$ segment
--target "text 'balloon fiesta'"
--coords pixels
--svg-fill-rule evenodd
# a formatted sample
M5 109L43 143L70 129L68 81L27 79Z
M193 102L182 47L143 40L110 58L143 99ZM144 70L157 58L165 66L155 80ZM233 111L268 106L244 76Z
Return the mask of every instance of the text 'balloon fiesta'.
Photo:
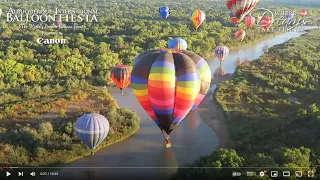
M171 143L169 135L175 127L177 127L185 118L190 111L196 109L207 93L210 87L211 79L211 71L206 61L198 55L190 51L184 50L161 49L144 52L136 57L133 63L133 69L131 75L131 80L134 93L140 104L161 130L166 139L165 142L165 147L171 147Z

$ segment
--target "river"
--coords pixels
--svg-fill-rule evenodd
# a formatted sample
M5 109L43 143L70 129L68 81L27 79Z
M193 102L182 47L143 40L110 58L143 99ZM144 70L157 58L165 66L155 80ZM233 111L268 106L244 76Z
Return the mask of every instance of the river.
M190 113L177 129L174 130L170 135L172 142L172 147L168 149L163 148L163 137L159 129L154 122L148 120L148 116L137 101L130 88L125 89L123 96L118 89L112 88L109 91L117 101L120 106L132 109L141 117L141 126L138 132L129 138L125 140L105 148L94 154L94 156L88 156L65 165L66 168L60 169L57 179L64 177L72 177L77 180L90 180L103 178L104 179L119 179L119 177L124 177L134 179L164 179L170 177L173 173L177 171L177 167L181 167L186 163L192 163L201 156L209 155L213 151L217 150L219 143L217 135L205 123L196 112ZM306 32L288 32L266 40L262 41L258 43L244 46L240 49L231 51L221 67L217 58L209 59L208 61L214 76L233 73L238 65L245 61L251 61L260 57L269 48L275 45L284 43L290 39L304 34ZM220 66L221 73L215 73ZM214 91L216 84L213 84L211 90Z

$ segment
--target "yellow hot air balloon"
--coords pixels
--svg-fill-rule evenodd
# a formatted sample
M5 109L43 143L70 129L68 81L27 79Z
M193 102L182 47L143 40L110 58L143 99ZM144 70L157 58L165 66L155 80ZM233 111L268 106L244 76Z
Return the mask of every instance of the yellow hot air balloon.
M201 24L202 24L205 19L205 13L203 11L199 10L193 10L195 11L191 12L190 16L190 20L192 21L194 25L194 28L197 32L197 30Z

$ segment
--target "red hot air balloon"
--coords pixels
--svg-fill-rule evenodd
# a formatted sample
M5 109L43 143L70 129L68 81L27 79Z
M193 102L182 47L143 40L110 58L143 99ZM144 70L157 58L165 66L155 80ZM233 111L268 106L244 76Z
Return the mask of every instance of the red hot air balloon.
M239 42L243 41L246 35L246 32L243 30L242 29L238 30L235 34L235 38L239 41L241 41Z
M263 28L267 31L269 30L272 25L273 21L273 18L271 17L266 16L262 18L261 22L260 22Z
M129 85L131 81L130 82L130 77L129 66L124 65L120 65L115 67L114 67L111 72L111 78L117 87L120 88L121 92L122 95L123 93L123 88L125 88Z
M256 6L259 1L260 0L226 0L226 4L228 8L237 19L239 19L239 22L241 22L247 14L251 12L252 9Z
M307 11L305 10L301 10L300 13L301 16L303 17L307 15Z
M247 16L246 18L245 16L245 23L247 26L248 27L252 27L254 25L255 21L255 17L251 16Z

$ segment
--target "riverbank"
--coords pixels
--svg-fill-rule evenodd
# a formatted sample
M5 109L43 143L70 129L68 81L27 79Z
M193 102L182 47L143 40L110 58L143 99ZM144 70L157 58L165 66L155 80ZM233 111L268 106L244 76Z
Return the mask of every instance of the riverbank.
M242 65L241 67L237 69L232 79L225 83L220 84L215 93L215 100L218 107L224 115L229 132L230 142L233 149L222 149L212 152L211 155L201 158L190 165L193 168L182 169L172 178L176 180L197 179L217 179L229 177L237 169L243 167L257 167L249 170L256 172L262 168L267 171L272 171L274 167L280 167L285 170L290 171L300 171L304 174L308 174L308 171L316 172L320 156L318 133L320 130L320 105L319 93L320 87L319 78L314 76L320 72L317 66L320 56L318 48L320 47L320 31L312 31L297 38L292 39L285 43L279 44L273 47L256 61ZM259 175L254 175L253 179L260 178ZM320 175L315 175L316 180L320 178ZM196 167L212 167L210 168L194 168ZM303 51L303 49L308 49L308 51ZM224 169L220 167L230 167Z
M134 127L131 129L129 129L125 132L119 136L120 135L114 136L115 135L108 136L108 137L107 141L98 147L98 148L92 151L95 153L109 146L124 140L130 137L136 133L139 130L140 124L139 125ZM76 157L72 159L68 160L65 162L63 163L69 163L85 157L91 155L91 152L90 152L80 156ZM61 165L60 163L59 165Z
M89 85L85 85L72 90L48 95L40 98L26 99L9 105L15 109L15 116L9 119L8 113L10 109L1 112L3 116L8 116L8 119L0 121L0 150L0 165L7 166L28 166L32 167L39 166L59 166L84 157L91 154L91 150L82 143L76 135L74 129L74 125L77 119L84 114L91 113L97 113L103 115L109 120L110 128L107 138L93 151L96 152L110 145L123 140L129 137L139 130L140 124L140 119L133 111L123 108L119 108L117 103L113 97L105 90ZM29 120L24 120L25 116L24 112L34 112L28 116ZM26 137L32 138L32 141L20 140ZM7 126L10 122L13 126Z
M217 135L219 137L220 143L219 143L221 148L229 148L232 146L230 142L229 131L226 118L227 113L224 112L224 110L217 100L214 96L214 94L208 94L206 97L200 105L198 111L203 120ZM227 73L227 74L213 78L211 81L211 85L217 84L215 85L217 85L226 81L233 79L234 75L231 73ZM244 59L250 60L250 61L255 59L262 55L264 51L261 51L262 54L256 54L248 57L241 57ZM275 36L276 37L281 37L282 41L286 41L282 34L280 33ZM239 56L233 57L232 52L237 50L232 50L231 52L230 50L231 58L236 58ZM233 72L237 69L232 70L231 66L231 70L229 67L228 71L229 72ZM258 42L257 44L253 44L254 48L252 49L254 49L258 46ZM245 51L250 54L251 52L246 49ZM259 53L259 51L254 51L255 53ZM226 63L228 64L234 64L229 62ZM239 65L236 66L235 68L239 67ZM264 45L260 46L258 47L263 47ZM210 67L213 69L216 67ZM239 54L237 53L239 52L235 53L233 54ZM276 44L278 43L272 42ZM242 48L241 51L243 51ZM210 63L210 61L207 62ZM251 59L249 58L252 57Z
M275 37L281 34L286 33L284 32L276 32L272 33L260 32L262 33L266 33L266 35L262 36L259 37L261 38L256 38L252 40L248 41L238 42L237 43L241 45L237 46L228 46L229 50L231 51L238 50L244 47L252 45L265 40L269 39L273 37ZM203 58L206 59L211 59L216 58L214 51L213 49L211 52L204 55Z

